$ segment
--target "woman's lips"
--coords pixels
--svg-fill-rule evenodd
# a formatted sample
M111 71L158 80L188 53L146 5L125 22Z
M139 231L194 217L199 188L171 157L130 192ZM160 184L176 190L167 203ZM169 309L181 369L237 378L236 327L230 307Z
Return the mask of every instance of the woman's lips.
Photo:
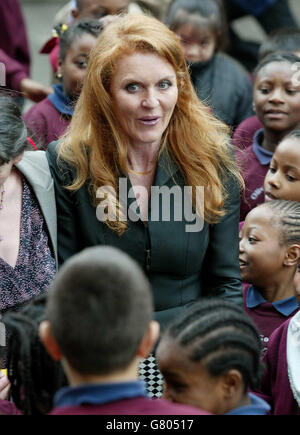
M138 121L143 124L146 125L150 126L155 125L159 122L160 118L161 117L142 117L144 118L139 118Z

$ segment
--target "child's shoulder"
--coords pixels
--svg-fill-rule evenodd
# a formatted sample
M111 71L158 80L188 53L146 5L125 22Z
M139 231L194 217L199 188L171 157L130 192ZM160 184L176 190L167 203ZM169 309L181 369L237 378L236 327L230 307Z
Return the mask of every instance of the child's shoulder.
M49 99L49 98L46 97L41 101L33 105L24 113L23 118L25 122L29 120L34 117L41 116L43 116L48 117L53 111L57 111Z
M242 64L235 59L229 55L223 52L217 52L215 55L215 62L220 65L224 66L237 74L238 74L244 77L249 77L249 75L247 71ZM249 82L250 84L250 80L249 78Z

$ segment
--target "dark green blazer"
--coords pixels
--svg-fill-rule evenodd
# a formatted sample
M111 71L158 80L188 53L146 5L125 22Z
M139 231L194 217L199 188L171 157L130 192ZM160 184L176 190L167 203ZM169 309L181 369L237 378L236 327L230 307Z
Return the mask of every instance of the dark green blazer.
M93 206L86 185L74 193L62 188L72 181L72 171L57 166L56 141L49 145L46 155L54 181L56 198L58 227L58 256L60 265L70 256L87 247L100 244L111 245L125 251L137 261L149 277L153 292L155 307L155 317L163 327L186 306L192 303L203 295L215 295L243 306L240 272L238 258L238 230L240 199L238 185L229 179L231 196L227 204L228 213L218 224L212 225L204 223L202 230L197 232L188 232L186 226L192 223L184 218L179 220L174 210L178 210L178 196L170 195L170 220L163 219L162 211L153 210L152 193L149 202L149 219L147 228L139 218L135 198L128 199L128 208L131 212L128 229L121 237L108 228L106 224L98 220L95 206ZM161 187L184 186L184 182L176 165L163 155L158 164L153 185ZM125 177L128 192L131 187L129 179Z

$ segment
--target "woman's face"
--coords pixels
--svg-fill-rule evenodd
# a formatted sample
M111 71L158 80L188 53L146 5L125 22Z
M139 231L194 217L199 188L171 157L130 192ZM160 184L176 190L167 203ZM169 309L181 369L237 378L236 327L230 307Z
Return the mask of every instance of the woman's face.
M177 102L178 93L176 73L172 65L163 58L155 54L144 52L135 52L137 53L122 56L116 63L116 72L112 78L110 90L112 98L114 112L123 130L128 135L131 146L143 146L148 144L159 146L161 141L162 136L168 125Z
M81 37L76 38L67 50L65 58L63 62L59 62L58 70L62 75L63 88L66 95L72 99L77 99L80 93L84 78L86 74L87 63L90 52L96 44L97 38L88 33L84 33Z
M292 64L285 62L271 62L261 69L256 76L254 84L254 102L256 114L262 123L264 127L270 130L283 132L289 131L297 126L300 122L300 85L293 82L293 77L295 73L292 69Z
M241 276L243 281L264 288L276 279L276 275L280 274L284 266L283 264L287 247L281 244L281 240L279 228L271 223L271 219L273 216L272 210L265 206L260 206L251 210L246 217L245 222L240 232L239 257Z
M266 202L276 199L290 200L300 202L300 139L296 138L287 138L278 145L271 160L269 169L266 175L264 183L265 199Z

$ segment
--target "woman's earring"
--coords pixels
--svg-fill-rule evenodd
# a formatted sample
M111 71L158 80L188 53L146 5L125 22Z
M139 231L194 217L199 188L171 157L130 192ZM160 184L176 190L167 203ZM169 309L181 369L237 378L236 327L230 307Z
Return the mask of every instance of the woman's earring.
M62 79L62 74L61 73L57 73L56 75L57 79Z

